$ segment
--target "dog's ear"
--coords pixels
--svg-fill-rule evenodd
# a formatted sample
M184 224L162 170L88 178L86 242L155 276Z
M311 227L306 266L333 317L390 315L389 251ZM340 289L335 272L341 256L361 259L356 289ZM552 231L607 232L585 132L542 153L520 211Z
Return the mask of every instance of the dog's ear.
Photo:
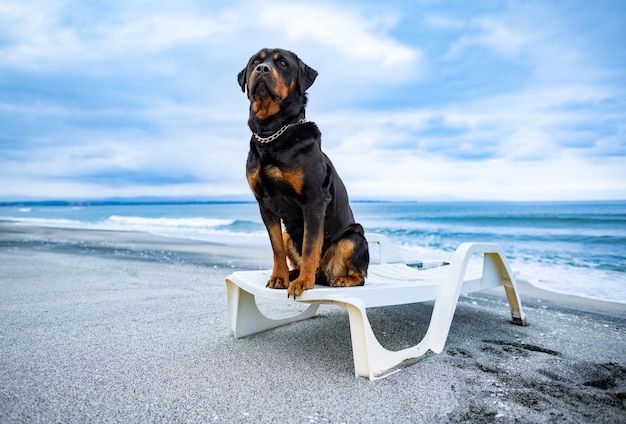
M239 73L237 77L238 81L239 84L243 92L245 93L246 89L247 69L247 67L240 72Z
M318 74L318 72L311 68L299 59L299 73L298 82L303 93L313 84Z

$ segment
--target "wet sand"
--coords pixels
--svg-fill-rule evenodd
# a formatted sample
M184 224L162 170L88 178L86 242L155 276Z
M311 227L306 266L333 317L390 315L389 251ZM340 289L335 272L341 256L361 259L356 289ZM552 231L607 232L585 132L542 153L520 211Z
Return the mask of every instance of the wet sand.
M504 295L496 290L461 298L443 354L429 354L387 378L373 382L354 376L347 312L332 306L321 306L319 317L237 340L229 334L224 278L235 270L266 268L272 264L269 250L218 245L140 233L39 228L1 222L0 233L0 422L303 422L387 422L392 423L491 422L549 423L554 422L626 422L626 305L553 294L519 282L529 327L512 326ZM426 330L432 305L422 304L370 310L369 316L378 338L388 349L399 349L417 342ZM273 313L282 314L293 307L288 304L261 305Z

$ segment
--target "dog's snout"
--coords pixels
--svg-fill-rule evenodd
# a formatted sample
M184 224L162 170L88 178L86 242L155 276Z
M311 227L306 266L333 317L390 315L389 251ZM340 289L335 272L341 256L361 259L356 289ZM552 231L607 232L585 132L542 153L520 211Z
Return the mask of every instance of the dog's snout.
M266 64L259 64L256 68L256 70L258 73L265 74L270 72L270 67Z

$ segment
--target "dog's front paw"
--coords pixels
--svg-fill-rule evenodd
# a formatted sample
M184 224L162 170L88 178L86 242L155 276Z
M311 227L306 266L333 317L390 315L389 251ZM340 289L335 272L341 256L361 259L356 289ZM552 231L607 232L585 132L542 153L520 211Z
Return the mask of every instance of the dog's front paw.
M312 278L310 281L302 278L298 278L291 283L288 288L288 297L293 296L294 299L302 294L306 290L313 289L315 281Z
M289 278L288 274L286 275L275 275L273 274L268 281L266 287L274 289L285 289L289 287Z

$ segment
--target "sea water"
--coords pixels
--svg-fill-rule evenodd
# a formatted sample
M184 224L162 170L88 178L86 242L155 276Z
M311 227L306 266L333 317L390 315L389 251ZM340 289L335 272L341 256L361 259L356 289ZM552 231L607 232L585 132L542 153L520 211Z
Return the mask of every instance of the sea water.
M501 245L518 277L547 290L626 304L626 201L601 202L354 202L352 206L356 219L364 226L366 231L385 234L396 244L407 261L449 259L455 248L462 242L495 242ZM148 232L161 235L237 245L245 245L269 248L269 242L256 203L235 203L136 204L0 206L0 218L32 225Z

